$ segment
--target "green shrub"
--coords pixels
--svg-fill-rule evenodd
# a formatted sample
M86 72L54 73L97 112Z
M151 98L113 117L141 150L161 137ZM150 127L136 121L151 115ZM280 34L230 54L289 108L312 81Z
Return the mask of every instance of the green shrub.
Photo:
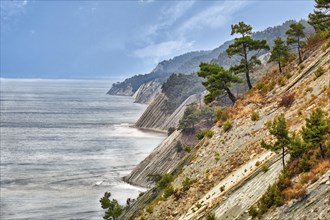
M226 132L230 130L232 127L232 122L227 120L228 121L224 122L223 126L222 126L224 131Z
M184 147L184 151L188 153L192 152L191 151L190 145L189 147L188 145Z
M287 72L285 75L286 78L289 79L293 76L292 75L290 72Z
M258 215L259 214L258 211L255 206L251 206L249 209L249 214L252 218L256 218Z
M228 118L228 110L224 108L217 108L215 111L215 122L223 122L227 120Z
M170 174L167 173L163 175L161 179L157 182L157 187L161 189L163 189L167 187L169 183L173 181L174 177L173 179L173 176Z
M201 208L202 205L200 205L202 204L198 202L196 205L196 206L197 209Z
M150 215L153 211L153 207L151 205L146 209L146 213L147 211Z
M194 181L193 182L190 178L186 177L182 182L182 186L184 191L187 191L190 187Z
M257 167L262 163L259 161L257 161L255 164L256 168Z
M319 67L315 72L315 79L319 77L325 73L325 71L323 67Z
M224 185L220 187L220 191L222 192L225 191L225 185Z
M174 127L170 127L169 129L168 127L168 136L170 136L176 129Z
M265 172L264 173L268 171L269 169L270 168L266 165L264 165L261 167L261 171Z
M206 216L206 218L205 216L206 220L215 220L216 218L215 217L215 213L213 212L209 212Z
M258 209L260 214L264 214L269 209L274 206L279 206L283 205L284 202L281 196L281 192L278 186L277 185L277 181L276 183L268 187L266 192L265 193L261 198L258 203Z
M145 194L145 192L140 192L137 198L139 198Z
M307 94L308 92L312 92L313 90L313 88L312 87L308 87L306 90Z
M298 165L300 169L304 172L306 172L310 170L310 163L306 155L304 155L299 161Z
M254 111L253 111L251 115L251 119L252 121L256 121L260 119L260 116L258 112Z
M164 194L163 194L165 198L166 198L172 195L174 192L173 186L170 184L164 189Z
M196 137L200 140L205 137L211 138L214 134L214 133L215 132L210 129L202 129L204 130L200 130L196 135Z
M220 159L220 157L219 153L215 153L214 159L217 161L221 160Z
M278 79L278 85L283 86L284 86L286 82L286 78L284 76L280 76Z

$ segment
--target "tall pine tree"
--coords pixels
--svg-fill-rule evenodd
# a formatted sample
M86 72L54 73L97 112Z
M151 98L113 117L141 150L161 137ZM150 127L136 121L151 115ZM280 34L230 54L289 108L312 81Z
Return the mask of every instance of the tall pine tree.
M241 57L241 60L239 64L231 67L231 71L236 74L241 73L245 73L246 78L249 89L253 88L250 79L250 74L253 70L256 65L260 65L261 61L256 58L261 50L269 50L269 46L267 44L266 40L254 40L251 38L252 32L252 26L248 25L243 22L239 22L239 23L231 26L232 30L231 35L238 34L242 36L235 39L234 43L230 45L226 51L230 57L237 55Z
M285 118L283 114L281 114L281 115L274 119L269 130L270 133L277 139L275 143L269 143L271 144L265 143L263 139L260 145L264 148L268 149L272 151L277 152L280 150L282 151L282 164L284 169L285 167L285 149L289 149L290 143L291 143L288 130L287 127Z
M330 119L326 117L326 112L322 111L319 107L316 110L311 113L310 117L306 119L306 124L302 129L302 136L304 141L308 147L314 147L318 145L320 149L321 156L324 158L325 156L324 149L323 151L323 146L324 138L326 134L330 133Z
M315 6L314 13L310 13L308 17L309 17L308 23L312 25L317 31L327 31L329 35L330 29L330 1L328 0L315 0L316 4Z
M215 64L201 63L200 66L200 71L196 74L198 74L198 76L208 79L206 81L202 83L210 93L205 96L205 103L209 103L215 100L219 95L226 93L230 99L233 103L236 101L236 97L234 95L230 90L231 84L234 83L241 83L242 81L240 78L234 75L228 70L226 70L222 67Z
M293 23L290 25L290 29L286 31L287 39L287 44L290 45L296 45L296 47L298 51L299 58L299 62L300 64L303 60L302 59L302 50L303 42L302 40L305 36L305 31L304 33L305 26L304 26L300 23Z
M280 73L282 73L282 69L283 63L285 63L289 57L289 50L287 46L285 44L283 40L279 37L274 40L274 44L269 61L269 62L274 61L278 62L279 68Z

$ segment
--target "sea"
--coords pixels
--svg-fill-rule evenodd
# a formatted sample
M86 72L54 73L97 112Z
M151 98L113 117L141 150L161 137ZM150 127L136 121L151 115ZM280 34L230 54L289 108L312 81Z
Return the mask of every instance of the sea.
M106 191L111 192L111 198L117 199L123 206L128 198L135 198L146 189L130 185L122 181L122 177L128 174L142 160L165 138L164 134L146 132L130 127L148 106L135 103L132 97L105 95L113 82L106 80L55 80L33 79L1 79L0 101L1 107L0 141L1 147L0 180L1 186L0 219L5 220L13 219L17 220L24 219L42 220L49 219L102 219L104 212L100 205L99 200Z

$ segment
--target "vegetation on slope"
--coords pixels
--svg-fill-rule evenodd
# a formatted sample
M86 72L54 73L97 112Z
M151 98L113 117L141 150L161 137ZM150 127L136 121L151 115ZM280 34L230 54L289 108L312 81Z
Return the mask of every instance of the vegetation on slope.
M306 195L306 184L310 181L317 181L317 176L315 175L326 171L327 168L330 168L330 119L322 109L318 108L311 113L310 117L306 119L306 124L300 132L296 133L292 133L290 138L284 116L282 115L275 119L270 129L269 128L270 133L276 137L277 141L273 144L263 144L268 149L277 150L278 148L282 148L283 171L276 182L267 189L266 193L262 196L257 205L250 208L249 212L252 217L260 217L271 208L283 205L285 201L302 197ZM287 148L287 151L291 156L290 160L286 168L284 165L284 148ZM294 182L291 180L300 175L299 180ZM300 134L303 140L298 136Z
M162 92L167 96L168 100L165 105L163 110L171 113L176 110L176 108L180 106L184 100L185 100L191 95L200 93L205 90L201 84L201 80L194 74L187 75L181 74L172 74L168 79L163 85L162 88Z

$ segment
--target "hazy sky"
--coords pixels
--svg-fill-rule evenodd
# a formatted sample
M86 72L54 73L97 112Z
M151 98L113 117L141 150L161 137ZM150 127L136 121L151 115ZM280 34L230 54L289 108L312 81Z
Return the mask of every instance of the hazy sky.
M156 65L160 61L194 50L214 49L230 38L230 25L242 20L253 26L254 30L261 30L270 26L278 25L289 19L298 19L305 18L313 10L314 0L296 1L283 0L279 1L247 1L109 1L70 1L30 0L12 1L1 0L1 77L44 78L122 78L136 74L149 73Z

